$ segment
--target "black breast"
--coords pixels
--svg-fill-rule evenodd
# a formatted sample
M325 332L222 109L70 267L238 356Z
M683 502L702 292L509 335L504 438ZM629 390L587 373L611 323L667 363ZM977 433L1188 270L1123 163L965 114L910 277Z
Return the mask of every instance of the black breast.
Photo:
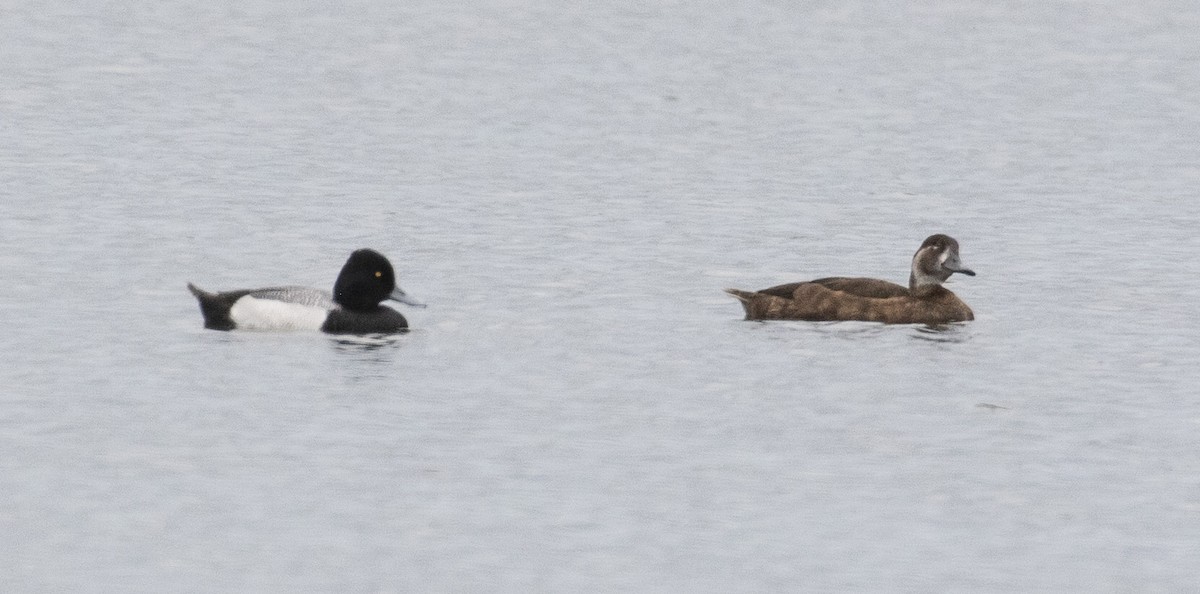
M406 319L398 312L388 307L378 306L375 310L366 312L348 310L341 308L331 310L321 329L324 332L334 334L388 334L406 331L408 327Z

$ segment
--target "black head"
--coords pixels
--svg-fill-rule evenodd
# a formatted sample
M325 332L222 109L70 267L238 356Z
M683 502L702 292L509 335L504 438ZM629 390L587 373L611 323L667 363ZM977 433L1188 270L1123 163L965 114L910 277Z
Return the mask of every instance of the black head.
M395 275L392 265L382 254L370 249L359 249L351 254L338 276L334 286L334 300L347 310L370 311L378 307L380 302L389 298L396 289Z

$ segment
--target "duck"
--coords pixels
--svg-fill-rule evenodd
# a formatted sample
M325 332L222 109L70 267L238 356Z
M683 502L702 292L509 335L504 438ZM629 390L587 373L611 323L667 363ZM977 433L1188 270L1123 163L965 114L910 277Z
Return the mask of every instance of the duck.
M913 256L908 287L880 279L852 277L829 277L803 282L785 284L757 291L730 289L724 290L741 302L748 320L865 321L893 324L913 324L940 325L974 320L973 310L942 284L955 273L974 277L976 273L961 264L958 241L946 234L934 234L925 239Z
M331 334L392 334L408 331L408 321L396 310L381 305L382 301L390 299L415 307L426 307L398 287L393 267L386 257L375 250L364 248L353 252L343 266L334 284L333 292L302 286L284 286L216 292L208 292L189 282L187 287L197 300L204 319L205 328L224 331L241 330L278 331L297 330L318 330Z

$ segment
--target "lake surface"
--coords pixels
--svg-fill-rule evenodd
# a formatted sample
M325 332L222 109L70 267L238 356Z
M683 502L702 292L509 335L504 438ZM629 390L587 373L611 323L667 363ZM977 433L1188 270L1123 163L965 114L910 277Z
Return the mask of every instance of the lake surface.
M0 8L0 320L0 589L9 592L384 592L1185 591L1200 583L1200 315L1200 199L1200 5L1188 2L953 2L891 5L856 2L642 3L389 2L21 3ZM185 282L216 290L283 284L329 287L349 252L368 245L391 256L404 288L430 307L403 310L415 330L390 341L206 331ZM975 309L976 321L938 331L913 326L747 322L722 287L755 288L838 273L906 281L911 253L932 232L954 235L975 278L955 277L948 286Z

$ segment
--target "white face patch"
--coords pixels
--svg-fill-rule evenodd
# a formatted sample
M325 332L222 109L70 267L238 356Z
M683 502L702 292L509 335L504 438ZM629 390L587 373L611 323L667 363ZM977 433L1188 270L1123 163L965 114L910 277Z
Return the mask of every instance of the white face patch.
M276 331L293 330L319 330L327 318L328 310L320 307L267 299L258 299L248 295L238 300L230 310L230 317L239 329Z

